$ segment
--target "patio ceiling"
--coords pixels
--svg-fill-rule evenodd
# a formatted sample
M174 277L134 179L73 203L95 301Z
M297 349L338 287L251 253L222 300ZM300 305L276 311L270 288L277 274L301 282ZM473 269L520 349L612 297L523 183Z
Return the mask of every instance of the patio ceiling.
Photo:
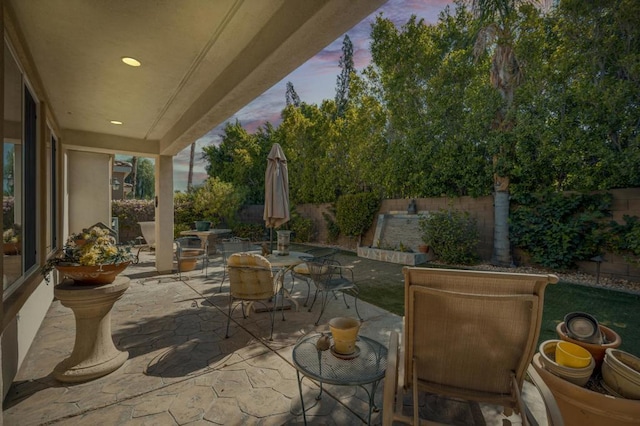
M16 25L8 30L19 33L28 47L22 59L30 70L37 97L49 105L53 119L61 130L63 143L80 149L137 154L168 155L176 154L250 102L379 7L385 0L136 0L5 0L6 12ZM125 56L134 57L143 64L137 68L128 67L120 61ZM112 125L109 120L121 120L123 125Z

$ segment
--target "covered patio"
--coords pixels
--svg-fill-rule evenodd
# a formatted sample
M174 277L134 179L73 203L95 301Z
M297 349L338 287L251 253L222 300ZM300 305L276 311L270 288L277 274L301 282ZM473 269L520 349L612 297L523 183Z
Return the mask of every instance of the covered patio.
M292 350L298 338L315 330L325 330L329 319L338 316L354 316L353 307L347 310L340 300L329 304L320 326L314 326L319 308L285 311L286 322L277 314L273 341L269 341L269 314L253 313L245 320L237 309L232 317L230 337L225 339L229 282L217 291L222 274L222 263L213 258L207 279L200 270L191 271L187 280L179 281L174 274L158 275L154 269L153 254L142 252L140 264L129 266L124 274L131 278L131 286L114 306L111 317L113 339L118 349L129 351L129 358L121 368L106 376L85 383L65 384L53 379L54 366L69 355L74 343L75 326L73 313L56 300L51 304L44 321L5 401L4 424L38 425L43 424L149 424L158 425L191 424L303 424L295 367L292 361ZM314 400L320 388L317 383L305 378L302 384L308 423L313 424L364 424L368 414L368 395L359 387L325 385L322 400ZM466 424L502 425L503 416L497 407L439 400L424 399L424 405L441 417L431 418ZM365 302L359 302L359 310L364 320L359 333L388 346L389 332L402 330L402 318ZM378 274L401 278L401 266L351 257L351 265L358 270L377 270ZM306 298L307 285L296 284L292 296L301 302ZM537 392L525 383L525 398L537 400ZM377 407L382 407L382 390L379 386L375 399ZM371 424L381 424L380 412L374 410ZM519 425L519 418L513 415L510 420ZM287 274L286 285L290 289L290 278Z
M5 257L0 266L3 275L2 338L0 357L3 372L0 388L4 397L15 380L34 339L46 331L39 326L50 321L53 285L46 286L40 270L70 235L96 223L112 224L112 202L118 176L113 172L116 154L148 158L155 162L155 230L156 254L147 267L158 273L171 273L173 260L174 182L174 157L264 92L378 8L385 0L355 0L348 3L339 0L299 1L284 0L254 1L232 0L208 1L134 1L91 2L72 0L30 1L0 0L0 22L4 33L3 64L0 68L3 87L4 120L0 130L4 145L3 176L14 210L5 213L4 231L11 226L20 229L21 252Z

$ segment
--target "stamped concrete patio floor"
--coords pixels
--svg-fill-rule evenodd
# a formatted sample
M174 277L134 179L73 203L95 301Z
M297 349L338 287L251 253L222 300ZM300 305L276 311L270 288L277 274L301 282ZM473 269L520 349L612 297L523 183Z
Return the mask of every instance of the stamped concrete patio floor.
M314 326L319 310L318 303L310 313L306 308L285 310L285 322L277 312L273 340L269 341L269 314L253 313L245 320L238 308L232 316L229 338L225 338L228 301L228 280L218 292L222 271L221 259L212 259L206 279L200 270L187 273L189 279L180 281L173 275L158 276L154 274L153 255L143 253L139 264L131 266L123 273L131 278L131 286L115 305L111 314L112 335L117 348L129 352L129 358L122 367L107 376L79 384L65 384L53 379L53 368L71 353L76 335L73 312L54 300L30 350L4 402L3 420L5 425L164 425L215 424L274 425L303 423L296 373L291 358L292 349L297 339L310 331L327 329L327 321L334 316L355 316L353 305L347 310L341 299L330 302L319 326ZM320 387L308 378L302 381L308 424L346 425L366 423L369 397L362 388L342 386L326 386L321 401L314 400ZM401 331L402 318L360 300L357 305L364 320L360 333L387 345L390 330ZM494 406L482 406L482 414L487 424L501 425L503 417ZM307 285L295 284L293 296L302 305L306 297ZM376 406L382 407L382 386L376 391ZM380 424L380 412L375 411L371 423ZM538 398L534 390L527 398Z

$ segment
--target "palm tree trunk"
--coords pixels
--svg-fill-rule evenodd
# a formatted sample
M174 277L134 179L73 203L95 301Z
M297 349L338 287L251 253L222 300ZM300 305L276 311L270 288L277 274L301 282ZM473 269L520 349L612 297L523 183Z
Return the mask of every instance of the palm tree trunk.
M194 141L191 145L190 156L187 185L187 190L190 191L192 190L193 182L193 169L194 165L195 153L196 144Z
M137 186L137 171L138 157L133 155L132 160L132 172L131 176L132 190L132 198L136 200L137 190L136 192ZM124 186L124 181L123 184Z
M505 178L496 177L496 182L494 196L494 243L492 261L494 265L510 267L512 263L509 235L509 227L508 222L510 202L509 203L510 195L508 185L508 179L504 182Z

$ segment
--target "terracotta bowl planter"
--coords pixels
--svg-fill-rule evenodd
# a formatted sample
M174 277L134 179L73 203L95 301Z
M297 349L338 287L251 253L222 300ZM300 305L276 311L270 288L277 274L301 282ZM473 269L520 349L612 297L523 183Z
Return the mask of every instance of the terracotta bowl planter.
M63 275L71 279L78 285L103 285L113 283L117 275L121 273L131 262L124 262L117 264L109 264L92 266L76 265L56 265L55 268Z
M541 366L540 353L535 353L532 364L554 396L566 425L593 426L612 426L637 425L640 411L640 401L616 397L600 393L578 386L551 373Z
M629 399L640 400L640 359L629 353L616 349L607 349L602 369L602 374L605 388L613 393ZM640 420L640 411L639 413L639 422Z
M560 339L571 342L580 346L581 346L589 351L593 357L596 363L596 369L598 372L604 360L605 352L608 348L618 348L622 342L620 336L613 330L603 325L599 325L600 330L604 336L607 343L601 344L596 344L579 341L572 338L567 335L567 330L563 321L556 326L556 331Z
M21 244L22 243L19 242L15 243L3 243L3 253L6 255L17 255L21 253Z

